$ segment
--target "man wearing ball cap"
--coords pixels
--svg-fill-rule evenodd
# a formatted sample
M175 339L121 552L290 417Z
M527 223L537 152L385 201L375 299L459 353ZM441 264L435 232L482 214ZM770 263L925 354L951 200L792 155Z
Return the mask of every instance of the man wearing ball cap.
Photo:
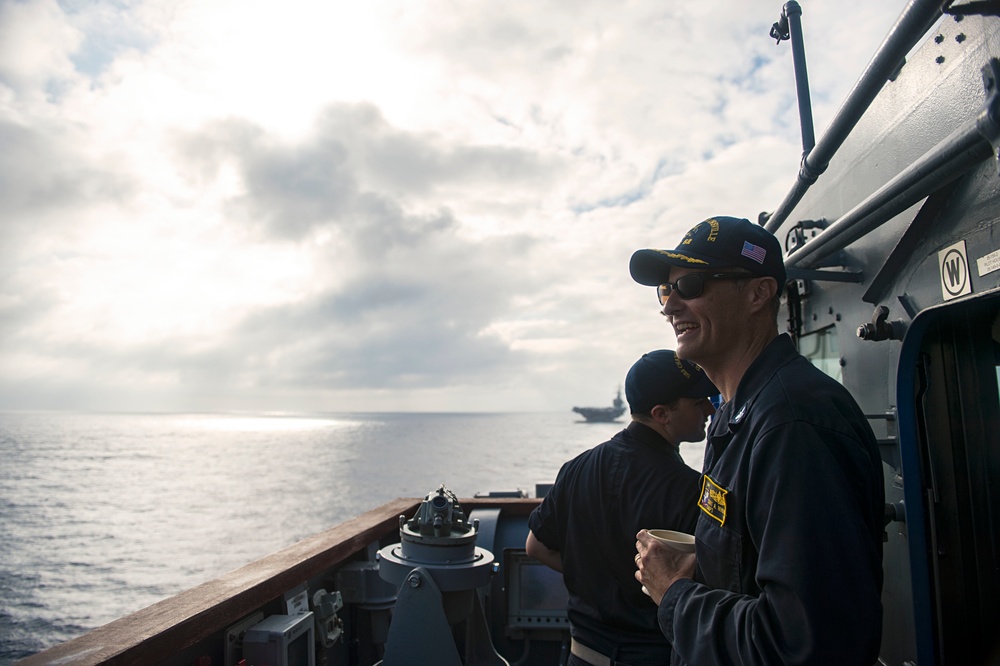
M656 287L660 311L676 334L678 357L698 363L720 391L723 402L709 429L703 473L697 500L696 553L669 551L644 530L637 533L638 569L634 574L659 605L658 624L673 647L673 664L743 664L871 665L878 660L881 638L882 537L884 504L882 465L876 441L864 415L847 390L800 355L788 334L778 334L776 319L786 275L779 243L769 232L745 219L717 216L695 225L673 250L640 249L631 256L630 274L640 284Z
M634 536L640 528L655 527L690 532L694 530L700 475L684 463L677 446L684 441L703 441L706 421L715 410L708 398L718 392L697 365L679 359L672 350L656 350L643 355L627 373L624 390L631 410L631 423L610 440L564 463L551 490L530 517L526 549L529 555L561 572L570 595L568 607L572 638L569 665L620 663L635 666L661 666L669 663L671 648L657 625L657 609L634 579Z

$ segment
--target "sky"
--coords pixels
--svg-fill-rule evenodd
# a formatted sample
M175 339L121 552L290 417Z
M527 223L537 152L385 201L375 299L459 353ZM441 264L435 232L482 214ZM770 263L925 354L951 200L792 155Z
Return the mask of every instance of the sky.
M713 214L750 217L775 209L793 184L802 152L790 47L768 37L783 4L769 0L636 1L328 0L0 0L0 410L207 411L286 413L381 411L568 411L573 406L609 406L630 365L644 352L673 346L675 337L658 310L654 290L631 281L627 260L640 247L673 247L688 228ZM824 130L904 6L887 0L800 0L817 136Z

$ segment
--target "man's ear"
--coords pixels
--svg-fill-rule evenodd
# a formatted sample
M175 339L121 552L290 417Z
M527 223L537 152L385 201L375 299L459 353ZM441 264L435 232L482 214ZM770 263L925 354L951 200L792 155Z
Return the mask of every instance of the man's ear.
M650 416L658 423L661 425L669 421L670 410L663 404L654 406L650 412Z
M769 307L777 292L777 283L776 279L769 277L752 279L751 297L752 295L751 305L754 310Z

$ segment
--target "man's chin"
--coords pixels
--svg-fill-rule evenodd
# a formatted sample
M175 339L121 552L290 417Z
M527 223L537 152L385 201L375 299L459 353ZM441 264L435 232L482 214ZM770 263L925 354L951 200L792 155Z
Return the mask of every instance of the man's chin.
M694 357L696 354L696 347L690 342L686 343L678 339L675 351L678 358L692 362L697 363L697 361Z

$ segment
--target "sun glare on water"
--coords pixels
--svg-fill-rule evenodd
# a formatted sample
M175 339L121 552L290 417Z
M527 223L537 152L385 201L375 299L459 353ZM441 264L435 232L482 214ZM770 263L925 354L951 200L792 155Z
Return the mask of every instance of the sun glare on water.
M354 423L350 421L333 419L290 417L266 416L243 417L233 416L212 416L200 418L192 418L184 421L182 425L186 427L219 432L279 432L302 431L348 427Z

